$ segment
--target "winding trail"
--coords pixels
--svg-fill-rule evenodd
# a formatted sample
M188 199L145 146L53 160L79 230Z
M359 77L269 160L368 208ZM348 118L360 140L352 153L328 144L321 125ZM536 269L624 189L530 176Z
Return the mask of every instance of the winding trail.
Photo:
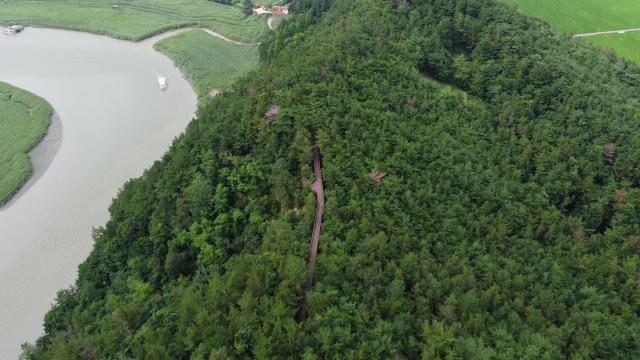
M230 39L221 34L214 31L210 29L201 27L182 27L184 28L173 29L153 36L140 41L140 43L150 43L154 44L164 39L183 32L194 30L201 30L207 33L212 36L219 38L223 40L237 45L250 46L256 46L260 45L260 42L256 43L245 43Z
M597 32L578 34L574 35L574 38L583 37L589 37L600 36L618 34L623 34L633 32L640 32L640 28L632 28L630 29L624 29L607 31Z
M260 43L245 43L233 40L226 37L222 35L207 28L199 28L202 30L213 36L217 37L228 42L230 42L238 45L242 45L255 46L260 45Z

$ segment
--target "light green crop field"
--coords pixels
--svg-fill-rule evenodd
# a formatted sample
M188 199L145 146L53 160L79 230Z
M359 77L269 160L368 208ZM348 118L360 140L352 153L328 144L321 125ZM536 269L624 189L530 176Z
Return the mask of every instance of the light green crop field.
M189 26L199 26L209 28L226 36L241 41L253 42L267 30L265 17L254 15L246 17L240 7L224 5L206 0L116 0L112 1L86 0L0 0L0 24L16 24L69 29L103 34L118 38L137 41L170 29Z
M52 108L45 100L29 92L13 87L8 84L0 82L0 206L6 203L28 179L33 170L27 153L42 140L47 131L52 113Z
M619 56L633 61L640 65L640 32L635 32L633 33L618 34L603 36L591 37L587 40L597 46L614 49Z
M228 86L237 78L243 74L256 68L258 64L258 51L257 46L239 45L217 38L201 30L190 30L165 39L156 44L155 48L168 56L183 70L194 86L200 97L205 97L210 89L223 89Z
M574 34L608 31L635 28L640 28L640 0L612 0L608 1L598 0L502 0L506 3L517 6L523 13L543 19L549 23L558 30ZM584 38L585 40L600 47L612 48L621 56L640 64L640 33L627 33Z

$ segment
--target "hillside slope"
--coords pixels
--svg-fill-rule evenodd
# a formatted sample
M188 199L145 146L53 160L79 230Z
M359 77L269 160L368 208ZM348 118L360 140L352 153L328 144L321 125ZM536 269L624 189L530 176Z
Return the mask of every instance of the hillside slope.
M80 269L75 287L62 291L45 319L45 334L35 345L25 347L26 358L225 359L229 358L460 359L632 359L640 350L640 131L638 92L640 69L554 33L545 25L489 0L434 0L428 1L334 0L298 0L293 20L284 22L277 36L262 46L263 67L203 106L186 132L142 178L128 182L110 208L111 220L95 233L95 248ZM326 202L313 288L305 300L306 262L316 201L307 184L313 179L312 150L314 140L320 149ZM296 316L304 303L306 316Z

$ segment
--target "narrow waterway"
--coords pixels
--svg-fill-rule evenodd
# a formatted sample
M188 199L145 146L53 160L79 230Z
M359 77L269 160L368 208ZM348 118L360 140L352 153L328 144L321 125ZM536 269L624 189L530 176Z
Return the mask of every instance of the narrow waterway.
M0 359L17 359L20 343L33 340L42 333L42 319L59 289L67 287L75 280L77 267L87 256L92 246L91 229L103 225L108 217L108 206L120 187L129 179L138 176L166 151L174 138L181 133L194 114L197 101L195 93L169 59L152 49L153 40L134 43L89 34L59 30L29 28L17 36L0 36L0 80L33 92L49 101L57 115L44 143L32 152L35 168L34 177L9 204L0 210ZM165 76L170 87L165 91L159 91L157 76Z

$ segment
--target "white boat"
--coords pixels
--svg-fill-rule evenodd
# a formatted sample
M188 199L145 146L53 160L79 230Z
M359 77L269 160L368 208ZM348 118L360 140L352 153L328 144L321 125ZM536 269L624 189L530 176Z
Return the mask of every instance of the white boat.
M162 77L158 77L158 80L159 86L161 90L165 90L166 89L168 85L167 86L166 78Z
M4 29L4 34L9 35L14 35L24 30L24 27L21 25L13 25Z

